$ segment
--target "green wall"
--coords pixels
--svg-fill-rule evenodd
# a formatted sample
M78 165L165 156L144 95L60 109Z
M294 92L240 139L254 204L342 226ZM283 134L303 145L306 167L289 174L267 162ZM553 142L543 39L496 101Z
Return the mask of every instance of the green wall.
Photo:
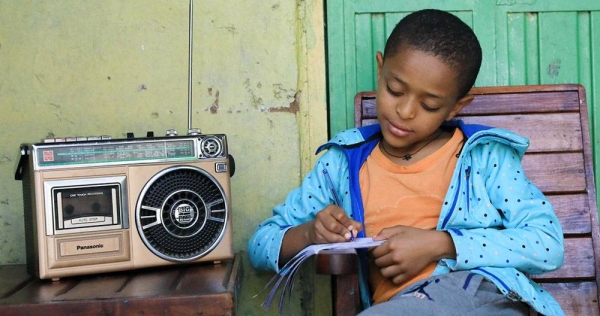
M19 144L25 142L37 142L46 137L106 135L121 139L128 131L143 137L149 130L160 136L166 129L175 128L182 134L187 130L188 0L69 0L0 0L0 199L0 264L20 264L25 262L25 251L21 183L12 179L19 159ZM228 135L230 150L236 160L237 170L231 181L234 245L235 251L245 251L246 243L257 224L271 214L272 207L300 182L300 177L312 163L315 146L326 138L325 78L322 1L239 1L197 0L194 4L193 126L201 129L203 133L224 133ZM265 314L260 305L265 296L255 298L272 274L253 271L244 255L244 278L238 311L240 315ZM304 310L313 310L314 300L303 298ZM304 298L313 295L304 291ZM269 313L276 314L276 307Z

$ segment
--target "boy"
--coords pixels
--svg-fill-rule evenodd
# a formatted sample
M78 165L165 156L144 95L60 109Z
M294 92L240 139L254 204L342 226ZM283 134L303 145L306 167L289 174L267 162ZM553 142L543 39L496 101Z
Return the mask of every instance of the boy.
M275 207L274 216L259 225L248 245L250 259L255 268L277 270L300 250L310 244L348 241L355 233L385 242L361 257L361 294L366 308L363 315L391 315L416 313L442 315L528 315L530 308L544 315L563 315L562 310L553 298L525 276L559 269L563 260L562 230L550 203L525 176L520 162L529 140L505 130L465 124L451 119L474 99L468 92L475 82L481 63L481 48L475 35L467 25L451 14L436 10L423 10L411 14L398 23L388 39L384 52L376 54L378 82L376 105L379 124L342 132L318 150L327 149L299 188L291 192L284 203ZM332 204L335 195L339 196L339 206Z

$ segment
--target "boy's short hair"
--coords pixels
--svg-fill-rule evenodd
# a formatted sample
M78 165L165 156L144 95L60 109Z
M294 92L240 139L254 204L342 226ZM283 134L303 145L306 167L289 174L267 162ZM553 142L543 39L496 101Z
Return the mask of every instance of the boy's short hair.
M384 60L397 54L401 49L409 47L435 56L457 72L458 99L465 97L475 82L481 65L482 51L478 39L471 28L457 17L450 13L443 11L431 9L427 9L410 13L398 23L387 40L384 52Z

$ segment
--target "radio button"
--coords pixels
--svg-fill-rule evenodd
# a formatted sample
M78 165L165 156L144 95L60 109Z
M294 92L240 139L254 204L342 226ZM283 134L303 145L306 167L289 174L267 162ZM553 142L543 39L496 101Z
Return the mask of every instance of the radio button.
M71 220L71 224L74 225L88 224L91 223L104 222L108 224L112 224L112 218L108 218L108 222L106 217L102 216L87 216L89 217L84 217Z
M215 163L215 172L218 173L222 173L227 172L227 163L223 162L219 162Z

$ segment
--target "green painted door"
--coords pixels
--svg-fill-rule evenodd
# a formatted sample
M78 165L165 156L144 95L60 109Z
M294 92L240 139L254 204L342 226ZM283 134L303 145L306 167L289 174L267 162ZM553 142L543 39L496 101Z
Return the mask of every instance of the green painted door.
M417 0L327 0L327 18L329 122L331 135L354 125L353 108L353 97L359 91L376 89L376 73L375 52L384 50L385 40L400 19L411 12L426 8L434 8L452 12L472 27L480 40L484 54L482 67L476 86L490 86L562 83L580 83L586 88L590 119L595 165L600 167L600 126L600 69L600 0L567 1L561 0L444 0ZM598 181L600 172L596 172L596 184Z

